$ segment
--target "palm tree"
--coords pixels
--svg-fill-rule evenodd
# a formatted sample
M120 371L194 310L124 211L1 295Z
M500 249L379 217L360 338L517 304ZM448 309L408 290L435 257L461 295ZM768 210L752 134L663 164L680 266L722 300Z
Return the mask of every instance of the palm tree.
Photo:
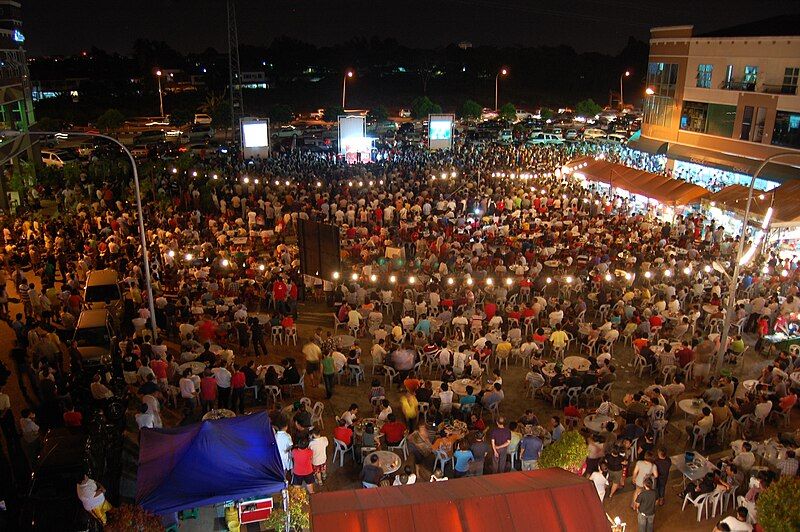
M231 125L227 123L230 119L230 102L224 90L223 93L209 92L204 102L199 106L198 111L207 114L212 118L212 122L217 129L225 128L226 130Z

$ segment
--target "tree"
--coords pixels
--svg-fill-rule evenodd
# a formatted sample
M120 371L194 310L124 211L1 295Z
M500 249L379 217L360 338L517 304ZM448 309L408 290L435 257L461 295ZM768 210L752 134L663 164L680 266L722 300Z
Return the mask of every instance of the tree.
M113 108L105 111L97 120L97 127L102 131L106 132L120 128L124 124L125 118L123 114L118 110Z
M191 122L193 119L192 113L190 109L182 108L177 108L172 110L170 114L171 123L177 126L181 126Z
M388 111L385 107L381 105L371 109L369 113L369 117L377 122L383 122L388 120L389 115Z
M338 116L345 114L344 108L340 105L334 105L326 108L324 112L324 117L323 117L326 122L334 122L338 120Z
M765 491L760 494L756 504L759 524L768 532L786 532L800 530L800 480L796 477L788 477L784 476L772 483Z
M541 108L540 113L541 119L547 120L548 119L552 119L555 114L553 110L550 108L545 107Z
M516 110L515 106L511 103L507 103L502 105L499 111L500 118L511 121L516 121Z
M114 532L132 531L139 532L154 532L163 530L163 525L158 517L151 514L139 506L135 506L127 504L122 504L121 506L108 512L108 523L103 528L104 530Z
M584 438L578 431L568 431L563 433L560 439L556 442L544 448L541 452L538 464L539 468L543 469L553 467L559 467L577 474L586 458L588 447Z
M285 123L291 122L294 118L294 114L292 110L288 105L282 104L274 104L271 108L268 114L269 117L272 122Z
M602 107L596 103L590 98L590 99L583 100L577 103L575 107L575 112L580 116L589 117L593 117L598 114L602 111Z
M441 106L431 101L426 95L415 99L411 104L412 112L412 117L416 119L421 119L426 118L431 114L437 114L442 112Z
M226 95L226 92L219 93L217 92L210 92L206 97L205 101L197 108L200 113L208 114L212 118L212 122L217 129L224 127L223 124L228 124L230 120L230 102Z
M476 102L472 100L466 100L463 105L461 111L461 117L465 119L476 119L480 118L482 111L481 105Z
M297 486L291 486L288 488L289 500L288 508L291 521L292 530L306 530L310 524L310 510L308 493L304 488ZM266 522L269 529L279 532L288 532L285 527L286 519L286 514L282 507L273 510Z

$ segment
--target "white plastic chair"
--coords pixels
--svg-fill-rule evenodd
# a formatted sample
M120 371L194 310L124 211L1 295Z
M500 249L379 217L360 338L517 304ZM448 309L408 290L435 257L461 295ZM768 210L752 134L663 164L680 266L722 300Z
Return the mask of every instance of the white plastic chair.
M348 446L343 442L339 440L334 438L335 449L334 454L331 461L335 464L337 455L339 456L339 464L341 468L343 465L344 457L347 452L351 453L355 461L355 453L353 445Z
M400 442L395 445L390 445L386 448L390 451L402 451L404 461L408 456L407 441L405 435Z
M691 503L697 510L697 522L701 522L701 517L704 511L708 519L708 512L709 500L713 493L707 493L705 494L701 494L694 498L693 499L689 493L685 495L682 507L682 512L685 508L687 502Z

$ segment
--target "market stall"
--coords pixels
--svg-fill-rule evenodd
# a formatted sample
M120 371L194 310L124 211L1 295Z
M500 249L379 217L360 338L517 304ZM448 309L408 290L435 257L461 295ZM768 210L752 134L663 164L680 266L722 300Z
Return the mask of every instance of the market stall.
M242 505L249 511L251 506L266 509L262 501L286 487L281 460L267 412L259 412L250 415L210 420L170 429L144 429L141 434L136 502L147 510L157 515L173 514L183 510L221 504L236 510L235 514L242 515Z

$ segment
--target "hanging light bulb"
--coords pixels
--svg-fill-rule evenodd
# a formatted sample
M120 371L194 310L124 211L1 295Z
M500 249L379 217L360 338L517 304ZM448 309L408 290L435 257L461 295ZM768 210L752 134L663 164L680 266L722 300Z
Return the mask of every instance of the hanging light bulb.
M389 278L390 283L395 284L397 279L395 275L391 275Z
M340 277L340 273L338 271L334 271L336 272L333 272L332 276L334 280L338 280Z

